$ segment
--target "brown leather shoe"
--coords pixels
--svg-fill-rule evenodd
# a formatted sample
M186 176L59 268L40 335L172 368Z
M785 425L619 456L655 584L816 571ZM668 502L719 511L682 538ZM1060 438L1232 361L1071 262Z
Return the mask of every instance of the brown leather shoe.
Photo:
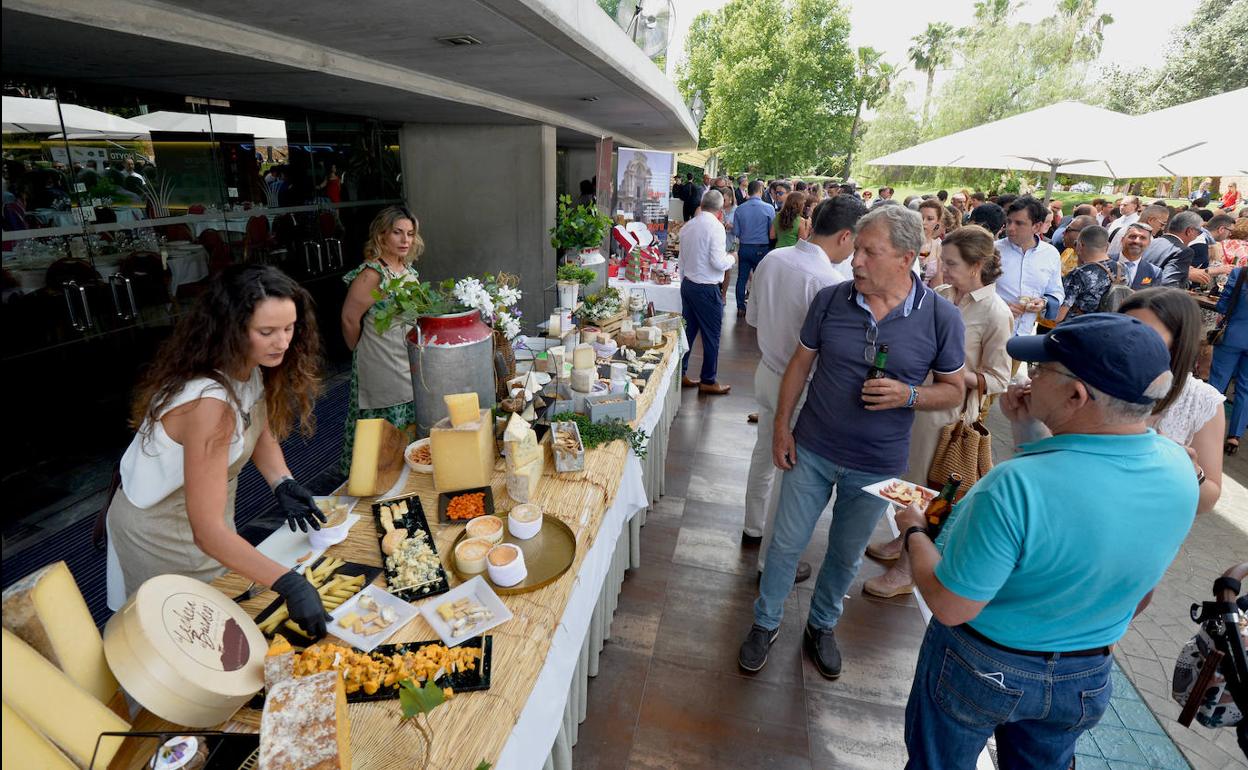
M699 392L711 395L724 395L730 392L732 386L718 383L700 383L698 386Z
M759 417L758 413L751 413L747 415L747 422L753 424L758 423Z
M692 379L686 376L682 376L681 383L682 387L688 388L692 387L696 387L700 386L699 380Z

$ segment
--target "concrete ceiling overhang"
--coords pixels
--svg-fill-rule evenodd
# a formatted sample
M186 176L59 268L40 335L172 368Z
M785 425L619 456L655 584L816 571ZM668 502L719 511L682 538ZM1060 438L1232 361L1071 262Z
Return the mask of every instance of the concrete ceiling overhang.
M3 66L6 76L23 75L120 85L203 97L265 102L407 122L444 123L545 123L557 127L560 135L587 139L613 135L615 143L674 150L696 146L696 128L675 87L591 0L362 0L354 5L330 0L245 4L223 0L173 0L159 4L132 0L3 0ZM451 47L436 38L471 34L482 45Z

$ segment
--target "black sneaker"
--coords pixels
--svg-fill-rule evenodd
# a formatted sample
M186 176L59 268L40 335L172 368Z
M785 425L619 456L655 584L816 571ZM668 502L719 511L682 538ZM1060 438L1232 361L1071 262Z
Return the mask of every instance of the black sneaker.
M751 673L755 673L761 670L767 662L769 650L778 637L779 629L769 630L755 624L751 629L746 639L741 646L738 657L738 664L744 670Z
M826 679L833 680L839 678L841 671L841 656L834 637L834 631L830 629L826 630L816 629L806 625L804 635L804 647L821 675Z

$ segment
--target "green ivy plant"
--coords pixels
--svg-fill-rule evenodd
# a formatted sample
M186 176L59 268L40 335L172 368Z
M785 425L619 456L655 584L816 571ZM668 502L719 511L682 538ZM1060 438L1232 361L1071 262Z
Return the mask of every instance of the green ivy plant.
M596 279L597 274L591 269L572 264L565 264L557 268L557 280L561 282L576 282L583 286L588 285Z
M574 205L570 195L563 195L558 198L556 224L550 231L552 247L556 249L579 249L600 245L611 223L610 218L600 212L594 204Z
M466 309L456 302L451 292L455 281L448 279L439 284L406 280L401 277L382 279L379 286L373 293L374 300L393 299L387 306L377 308L373 316L374 325L379 334L384 334L397 321L404 319L411 321L418 317L451 313Z
M428 767L433 750L433 732L428 720L429 713L447 699L443 691L430 677L421 688L410 679L400 681L399 699L403 720L410 721L420 734L425 744L425 750L420 767L424 770Z

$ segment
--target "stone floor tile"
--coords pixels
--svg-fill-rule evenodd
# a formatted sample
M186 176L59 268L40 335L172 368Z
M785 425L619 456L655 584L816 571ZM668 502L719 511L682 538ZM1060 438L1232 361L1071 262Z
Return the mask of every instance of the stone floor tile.
M1077 755L1077 770L1110 770L1110 764L1104 759L1097 757L1082 755Z
M1120 728L1107 727L1093 731L1093 738L1102 756L1107 759L1141 764L1145 764L1145 757L1136 743L1130 731Z
M907 756L904 744L900 737L904 735L904 708L844 698L826 691L807 690L806 697L809 723L808 727L812 761L816 767L861 770L896 770L904 766Z
M1164 734L1156 719L1146 705L1139 701L1123 700L1113 704L1113 709L1125 728L1135 731L1157 734Z
M1157 733L1133 732L1132 736L1145 757L1149 767L1159 770L1188 770L1188 764L1174 744L1164 733Z

